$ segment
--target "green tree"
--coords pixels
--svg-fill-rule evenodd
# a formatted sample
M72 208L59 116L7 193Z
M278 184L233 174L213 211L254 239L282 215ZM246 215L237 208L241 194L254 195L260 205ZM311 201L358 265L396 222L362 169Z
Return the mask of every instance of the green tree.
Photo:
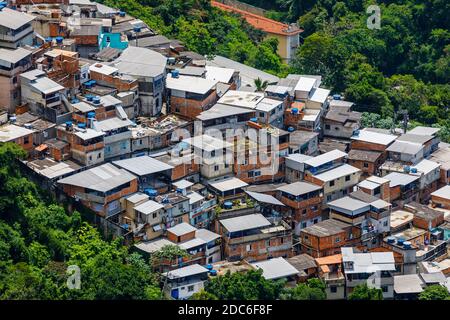
M425 288L424 291L419 294L419 300L445 300L450 298L450 295L448 291L444 286L438 285L432 285Z
M281 299L286 300L326 300L325 283L319 279L313 279L308 279L306 283L300 283L295 288L285 289L281 295Z
M262 270L250 270L250 271L243 273L238 272L234 273L227 272L225 275L212 278L205 286L205 291L215 296L220 300L273 300L278 298L284 286L284 281L278 281L266 280L262 275Z
M377 288L369 288L366 283L355 287L348 297L348 300L383 300L382 290Z
M254 80L254 84L256 88L257 92L262 92L266 89L269 84L270 83L266 80L263 81L261 78L258 78Z

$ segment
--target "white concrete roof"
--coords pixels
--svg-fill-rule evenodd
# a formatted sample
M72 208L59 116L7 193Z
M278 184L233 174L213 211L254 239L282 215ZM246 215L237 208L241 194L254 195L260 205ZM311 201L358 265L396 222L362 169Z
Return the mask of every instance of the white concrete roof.
M325 103L325 102L329 95L331 91L331 90L326 89L322 88L315 88L309 100L314 102L318 102L322 104Z
M337 149L336 149L304 161L304 163L312 167L317 167L322 165L336 160L347 156L347 153L341 151Z
M172 183L175 187L181 189L185 189L195 184L187 180L183 179Z
M140 156L137 157L115 161L112 163L117 166L127 170L139 176L143 176L152 174L172 169L174 167L149 156Z
M96 110L97 109L93 106L83 101L79 102L74 104L72 104L73 108L83 113L84 113Z
M220 82L225 83L229 83L235 71L234 69L217 67L211 66L207 66L205 67L206 71L206 79L214 80Z
M18 138L32 134L35 131L26 128L11 124L5 124L7 125L0 126L0 142L6 142L14 140Z
M316 83L317 79L308 77L300 77L300 78L294 89L295 91L299 91L310 92L313 88Z
M259 214L252 214L241 216L225 219L219 221L228 232L235 232L248 230L258 228L270 226L271 224L262 214L258 213Z
M370 209L370 204L350 197L346 196L330 202L328 204L329 207L336 210L343 211L350 214L358 214L362 212L367 211Z
M404 275L400 275L394 276L394 290L396 294L401 294L420 293L424 290L422 286L423 282L419 275L420 274L408 274Z
M167 58L155 51L145 48L130 46L121 52L123 53L112 63L112 66L117 68L122 73L134 76L145 77L155 77L164 74L167 62Z
M204 199L204 196L196 192L192 192L186 195L189 199L189 204L191 204L195 203Z
M380 186L381 185L374 182L370 181L366 179L366 180L361 181L357 186L365 189L372 190L373 190Z
M395 262L393 252L378 252L362 253L354 252L354 247L342 247L341 249L344 268L346 274L357 273L373 273L377 271L395 271ZM353 268L346 268L346 262L353 262Z
M223 95L219 100L218 103L251 109L255 109L260 101L264 99L264 94L256 92L249 92L230 90Z
M107 75L111 75L119 71L118 70L118 69L114 67L101 63L95 63L89 66L89 71L93 71L102 74Z
M283 278L295 275L300 272L286 260L281 257L273 258L269 260L262 261L250 264L257 269L262 269L263 273L262 275L265 279L270 280L274 280Z
M206 244L206 241L202 240L204 239L197 238L193 238L193 239L186 241L182 243L179 243L179 247L183 249L188 250Z
M357 168L347 164L344 164L340 166L322 173L315 175L314 177L320 180L325 182L334 180L341 177L356 173L361 171L361 170Z
M210 186L222 192L223 192L240 188L244 187L249 185L247 183L237 178L233 177L228 179L222 180L215 182L210 183Z
M130 202L135 204L136 203L140 202L144 200L148 200L149 198L149 196L143 193L139 192L136 193L131 195L127 197L126 196L126 200Z
M268 98L264 98L257 104L256 109L256 110L265 112L269 112L281 105L283 104L283 101L276 100Z
M207 93L211 90L214 89L218 81L217 80L205 79L200 77L188 76L179 75L178 78L173 78L171 74L169 74L166 79L166 85L167 89L175 90L194 93L201 94L203 95Z
M82 131L78 131L74 133L77 136L83 140L87 140L103 136L105 135L104 132L97 131L90 128L86 128L86 129Z

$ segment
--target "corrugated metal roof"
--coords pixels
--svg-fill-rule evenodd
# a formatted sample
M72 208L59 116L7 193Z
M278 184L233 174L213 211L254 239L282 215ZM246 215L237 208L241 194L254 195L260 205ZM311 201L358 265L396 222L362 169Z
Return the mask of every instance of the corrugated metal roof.
M32 52L23 48L18 48L14 50L9 50L1 48L0 49L0 59L9 63L14 64L32 54Z
M306 164L312 167L317 167L322 165L339 159L347 156L347 153L343 152L339 150L336 149L331 151L312 158L305 161L303 162Z
M213 232L207 229L202 228L196 230L195 237L201 239L207 243L215 240L221 237L220 236L220 235Z
M3 8L0 12L0 26L3 26L7 28L15 30L30 22L35 19L35 17L31 15L14 10L7 8Z
M360 130L358 134L351 137L352 140L356 140L361 141L377 144L386 145L386 146L393 142L393 141L397 139L397 136L393 135L376 132L363 129L364 130Z
M262 275L265 279L270 280L274 280L291 276L298 274L299 272L298 270L282 257L280 257L258 262L252 264L255 268L264 270Z
M172 233L178 236L181 236L187 233L198 230L198 229L188 223L184 222L179 224L178 224L173 227L168 229L167 231Z
M446 199L450 199L450 185L447 185L437 190L432 193L431 192L431 196L441 197L442 198Z
M301 181L299 181L277 188L277 190L288 193L295 196L302 195L304 194L322 189L323 188L314 184Z
M164 208L165 207L161 204L152 200L149 200L133 208L135 209L135 210L140 212L144 214L144 215L148 215L154 212Z
M151 157L147 156L139 156L141 157L136 157L117 161L113 161L113 165L114 164L119 167L127 170L139 176L144 176L163 171L173 169L173 166L167 164Z
M271 224L263 215L258 213L259 214L251 214L232 218L220 220L220 222L225 228L229 232L235 232L248 230L253 229L270 226Z
M329 207L335 210L347 212L351 213L358 214L365 211L369 211L371 205L367 203L350 197L346 196L330 202L328 204Z
M249 191L246 191L247 194L258 202L274 205L286 206L284 204L274 197L273 196L262 193L253 192Z
M208 272L208 269L198 264L195 264L173 270L163 274L169 278L170 279L174 279L186 277Z
M390 152L394 152L407 154L414 155L421 151L423 149L423 145L422 144L404 141L396 141L391 145L386 149L386 150Z
M232 116L242 114L253 113L254 111L246 108L236 107L228 105L226 105L218 103L209 109L200 113L201 114L197 116L197 119L204 121L215 119Z
M393 172L383 177L384 178L390 181L390 188L395 187L399 185L403 185L401 186L407 185L419 179L421 177L412 175L397 172Z
M34 80L35 82L30 83L30 85L39 91L45 94L47 94L59 91L66 89L65 88L54 81L47 77L41 77Z
M120 169L109 163L107 163L73 175L58 181L59 184L66 184L94 190L101 192L106 192L136 179L135 176L125 170Z
M32 130L22 127L10 124L8 124L0 127L0 142L6 142L11 141L24 136L29 135L35 132L36 131Z
M117 117L116 117L108 119L94 122L94 126L96 130L105 132L125 127L127 127L133 124L132 120L126 119L120 119Z

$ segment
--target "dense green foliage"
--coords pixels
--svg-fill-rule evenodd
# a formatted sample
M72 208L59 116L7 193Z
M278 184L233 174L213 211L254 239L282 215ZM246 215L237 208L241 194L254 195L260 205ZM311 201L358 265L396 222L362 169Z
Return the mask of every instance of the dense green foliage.
M284 287L284 281L275 281L267 280L262 277L262 270L251 270L245 273L235 272L237 273L228 273L222 276L218 276L212 279L206 284L204 292L203 291L195 295L192 299L207 300L273 300L278 298Z
M208 0L101 0L106 4L120 8L143 20L152 28L170 37L183 41L189 49L207 55L221 55L282 77L288 73L319 74L323 76L324 84L335 92L344 94L346 99L356 103L355 110L376 113L385 118L394 118L398 110L408 110L411 119L426 125L434 124L446 128L450 127L450 119L448 113L450 102L450 22L447 14L450 10L450 2L443 0L390 0L378 1L381 11L381 29L368 29L367 24L368 14L365 9L376 1L370 0L361 1L349 0L336 1L324 0L278 0L274 1L246 0L242 2L266 9L270 17L287 22L297 22L305 30L302 34L304 41L288 68L276 53L277 40L272 38L264 40L263 33L255 29L238 16L213 8ZM444 140L449 141L448 134L443 134Z
M304 43L297 52L297 56L292 62L293 72L307 74L321 74L324 78L324 84L332 88L334 92L343 93L347 99L356 103L356 110L376 113L385 118L395 118L394 114L400 110L407 110L411 119L426 125L435 124L445 128L450 128L450 119L448 113L450 102L450 22L447 14L450 10L450 2L443 0L393 0L377 1L381 11L381 29L368 29L366 7L377 2L370 0L363 1L345 0L339 1L319 0L313 1L279 0L276 8L269 8L282 11L290 7L288 19L294 21L299 16L299 25L304 28ZM450 141L448 134L442 133L444 141ZM247 3L258 3L258 1L246 0Z
M425 288L424 291L419 294L419 300L450 300L450 294L448 290L444 287L440 285L433 285Z
M315 278L311 278L313 279L308 279L306 283L299 283L296 287L292 288L285 289L283 293L280 295L280 299L285 300L325 300L327 296L325 290L325 283L319 279Z
M348 297L348 300L383 300L382 290L381 289L373 288L369 288L366 283L362 285L359 285L355 287Z
M68 214L63 207L55 204L40 193L34 183L21 176L15 157L20 158L24 156L23 150L15 144L0 144L0 299L152 299L162 297L156 279L148 263L137 253L129 254L127 248L121 244L121 239L110 241L104 240L96 229L82 221L79 213ZM81 290L69 290L67 283L69 275L66 271L69 265L77 265L80 269Z
M140 18L149 25L149 27L171 38L181 40L189 50L208 56L221 55L274 74L287 74L287 65L283 64L276 52L277 46L277 40L273 38L264 39L264 34L250 25L240 16L224 12L211 6L209 0L101 0L107 5L121 9L133 16Z

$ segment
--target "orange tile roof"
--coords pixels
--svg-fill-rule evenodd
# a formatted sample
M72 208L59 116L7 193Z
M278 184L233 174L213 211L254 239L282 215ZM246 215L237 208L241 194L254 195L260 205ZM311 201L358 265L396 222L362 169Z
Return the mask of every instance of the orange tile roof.
M289 25L261 16L240 9L215 1L211 1L211 5L215 7L219 8L225 11L232 12L242 15L250 25L267 33L274 34L283 35L287 36L301 33L303 30L299 28L289 29Z
M324 265L334 264L338 264L342 263L342 254L335 254L337 255L333 255L319 258L314 259L319 266Z

